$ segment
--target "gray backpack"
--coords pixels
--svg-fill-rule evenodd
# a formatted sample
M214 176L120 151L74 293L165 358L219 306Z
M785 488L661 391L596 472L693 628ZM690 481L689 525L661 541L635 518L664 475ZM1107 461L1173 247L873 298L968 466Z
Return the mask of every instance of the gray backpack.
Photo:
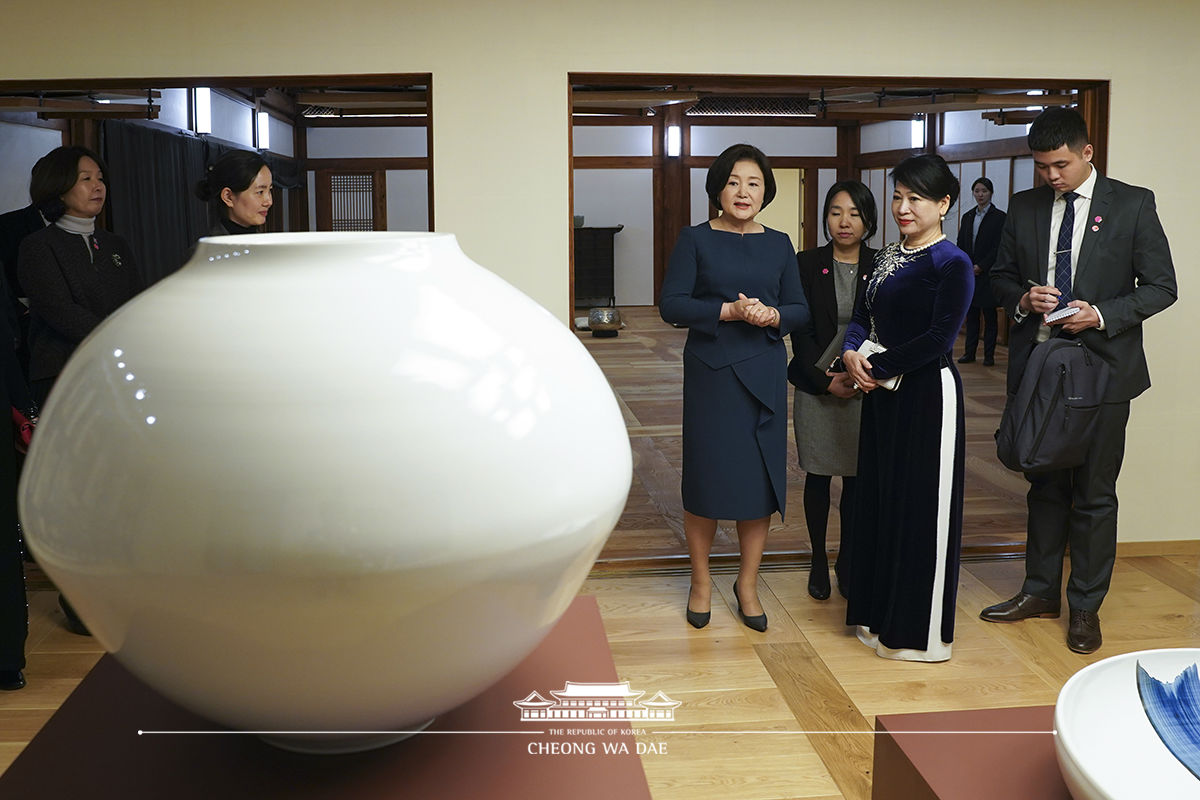
M1108 381L1110 366L1077 340L1052 338L1035 346L1031 353L1016 393L1008 396L996 437L998 458L1007 468L1027 473L1036 473L1079 466L1085 459Z

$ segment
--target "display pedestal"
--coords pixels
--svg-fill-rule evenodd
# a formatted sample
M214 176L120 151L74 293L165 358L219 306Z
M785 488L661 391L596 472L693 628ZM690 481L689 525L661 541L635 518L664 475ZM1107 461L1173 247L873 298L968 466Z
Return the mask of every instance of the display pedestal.
M1054 706L888 715L878 715L876 722L872 800L1067 800L1071 799L1058 767L1053 734ZM998 733L952 733L956 731L994 731ZM951 733L915 733L930 731Z
M566 682L616 682L617 676L595 599L578 597L547 638L521 665L478 697L438 718L427 732L377 751L339 756L309 756L279 750L250 735L217 733L138 735L138 731L205 731L224 730L162 698L106 654L0 778L0 797L43 798L141 799L282 798L301 800L375 800L394 797L520 799L557 797L649 800L650 795L628 722L605 721L604 727L619 733L602 739L628 743L629 754L606 754L597 742L595 755L550 754L549 743L601 741L593 737L550 735L550 728L571 728L573 720L522 722L514 701L564 688ZM338 680L336 675L313 675L312 691L320 692L322 682Z

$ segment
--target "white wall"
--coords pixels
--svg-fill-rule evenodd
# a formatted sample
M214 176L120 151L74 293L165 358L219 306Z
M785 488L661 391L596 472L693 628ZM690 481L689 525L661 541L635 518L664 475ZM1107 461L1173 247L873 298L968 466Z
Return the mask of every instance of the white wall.
M653 156L653 127L648 125L630 126L605 126L575 125L572 130L573 152L575 156Z
M585 226L592 227L625 226L614 238L614 288L618 305L654 305L653 284L654 248L653 229L653 172L649 169L575 169L574 174L574 214L585 216Z
M427 130L423 127L366 127L362 128L310 128L307 135L307 153L309 158L370 158L423 157L427 155Z
M947 112L943 132L945 145L1015 138L1025 138L1027 131L1027 125L997 125L982 117L982 111ZM1021 95L1020 100L1026 99Z
M386 174L387 208L387 230L392 231L428 231L428 175L426 170L388 170Z
M837 136L835 127L790 127L706 125L693 122L690 128L690 153L695 156L716 156L732 144L748 143L757 147L769 156L837 156Z
M269 139L269 152L289 157L294 157L294 133L292 125L269 115L268 135Z
M882 122L863 124L860 129L860 152L867 153L900 149L908 149L913 147L913 126L911 120L890 120Z
M255 144L253 137L253 108L247 104L229 98L214 90L211 94L211 106L212 136L252 148Z
M161 90L161 97L159 101L159 116L154 122L160 125L167 126L182 130L189 130L189 119L190 105L188 95L189 89L173 88Z
M0 201L0 213L25 207L30 204L29 187L30 171L37 160L63 143L62 134L56 130L25 125L0 122Z

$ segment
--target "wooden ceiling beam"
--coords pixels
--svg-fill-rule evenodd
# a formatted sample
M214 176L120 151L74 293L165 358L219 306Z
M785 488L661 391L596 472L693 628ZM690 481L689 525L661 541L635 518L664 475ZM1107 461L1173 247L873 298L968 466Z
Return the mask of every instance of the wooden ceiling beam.
M295 94L295 101L298 106L312 105L348 109L361 109L387 107L424 108L428 105L428 96L426 91L398 92L316 92L302 91Z
M596 92L574 92L573 97L574 108L612 107L619 108L639 108L658 107L681 104L694 104L700 101L700 95L694 92L612 91L600 91Z

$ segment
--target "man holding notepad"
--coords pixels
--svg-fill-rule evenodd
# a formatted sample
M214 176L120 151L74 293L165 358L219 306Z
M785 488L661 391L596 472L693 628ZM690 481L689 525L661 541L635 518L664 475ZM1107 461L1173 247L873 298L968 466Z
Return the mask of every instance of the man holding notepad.
M1091 653L1102 643L1098 610L1109 587L1116 552L1117 524L1116 482L1122 461L1130 401L1151 385L1142 342L1141 322L1175 302L1177 290L1172 259L1150 190L1106 178L1091 165L1093 153L1084 121L1074 109L1056 108L1043 112L1034 122L1027 137L1037 171L1047 184L1013 196L992 275L992 289L1012 318L1007 386L1010 399L1017 389L1033 346L1051 336L1051 326L1061 327L1059 335L1076 338L1110 365L1111 371L1093 442L1081 467L1029 475L1026 574L1023 586L1013 598L983 610L980 617L991 622L1016 622L1030 617L1060 617L1062 562L1069 543L1072 565L1066 591L1070 614L1066 645L1075 652Z

